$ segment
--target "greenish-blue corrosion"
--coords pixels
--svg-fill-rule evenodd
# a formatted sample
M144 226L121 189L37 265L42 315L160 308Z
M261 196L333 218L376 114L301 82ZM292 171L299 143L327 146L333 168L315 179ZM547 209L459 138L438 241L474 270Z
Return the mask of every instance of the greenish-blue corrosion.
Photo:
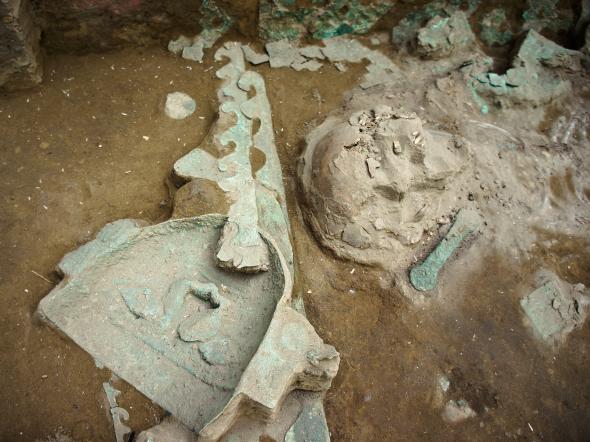
M500 8L496 8L484 15L481 21L481 27L480 38L487 46L502 46L511 42L513 38L513 35L509 28L509 24L507 18L506 11Z
M198 147L177 161L174 167L177 175L189 179L207 179L217 182L223 191L231 193L233 200L228 212L228 218L217 254L217 260L225 266L250 271L264 270L266 266L266 247L259 235L259 227L269 232L279 241L281 250L291 266L293 253L289 238L289 228L280 163L275 145L271 111L263 78L253 71L246 71L243 53L239 43L226 44L216 52L215 59L230 58L230 62L217 71L216 75L225 81L218 93L221 101L220 114L235 121L232 126L222 125L214 135L215 142L222 146L234 145L234 151L219 158ZM252 179L252 168L250 153L252 146L256 146L265 155L265 163L255 174L257 185ZM254 119L261 123L253 136ZM257 93L249 99L247 92L253 89Z
M346 34L362 34L368 32L371 27L392 7L392 3L387 1L377 1L370 5L364 5L362 2L354 0L337 0L329 3L325 9L312 24L313 38L318 39L324 39Z
M478 93L475 86L475 81L476 80L472 79L468 81L468 88L471 93L473 99L479 108L481 113L485 115L489 113L489 105Z
M232 23L231 17L212 0L203 0L200 9L201 17L199 21L203 31L209 31L213 30L217 33L222 34L228 31Z
M279 1L261 0L259 7L259 31L262 38L267 41L274 41L286 38L293 40L300 38L309 33L316 39L324 39L347 34L360 34L365 33L393 6L392 2L385 0L375 0L367 4L359 0L312 0L312 8L299 4L296 0L283 0Z
M447 234L430 255L420 264L412 268L410 272L410 282L418 291L429 291L435 289L437 284L438 274L444 265L463 241L475 231L479 226L481 222L480 216L475 212L467 210L460 210L457 215L453 225Z
M503 100L518 102L547 103L556 96L566 93L569 89L569 82L554 74L550 69L555 68L572 68L579 64L581 53L564 48L538 34L535 30L530 30L522 44L510 68L502 75L491 72L471 72L467 85L472 94L474 100L480 107L482 113L486 113L490 109L482 97L493 99L495 103L502 105Z
M414 10L405 16L392 30L392 42L397 45L402 45L414 39L419 29L435 16L448 17L454 12L461 8L468 16L476 10L479 5L481 0L455 0L447 1L437 0L427 4L421 8Z
M417 39L418 51L423 54L438 57L443 56L466 49L473 45L475 41L475 36L472 31L466 15L461 11L457 11L449 17L442 17L438 16L429 21L426 25L418 31Z
M447 15L445 12L446 2L440 1L436 1L427 4L422 8L413 11L406 15L392 31L392 40L395 44L400 45L414 38L419 28L432 18L438 15Z
M330 437L323 408L319 402L305 403L297 419L285 435L284 442L312 441L315 442L330 442Z
M559 7L560 0L528 0L529 8L525 10L522 16L526 27L530 29L534 29L539 32L545 29L555 32L570 30L574 24L574 18L572 9L564 9Z
M459 68L466 73L464 74L467 79L467 88L470 92L473 100L479 108L481 113L485 114L489 113L489 104L478 94L478 72L481 72L481 67L477 67L473 60L468 60ZM479 62L485 70L491 68L493 64L493 60L489 57Z

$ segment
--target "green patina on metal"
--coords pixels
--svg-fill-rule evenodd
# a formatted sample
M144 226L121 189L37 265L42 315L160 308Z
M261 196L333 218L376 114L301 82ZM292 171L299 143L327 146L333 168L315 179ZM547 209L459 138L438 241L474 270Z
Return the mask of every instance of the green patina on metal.
M525 29L533 29L539 32L546 29L553 32L568 31L574 26L574 15L572 10L561 8L559 0L528 0L528 9L524 11L522 17L525 22Z
M228 31L232 23L231 17L222 9L218 6L214 0L203 0L201 6L200 11L202 15L199 21L203 31L214 31L222 34Z
M559 287L555 281L549 281L524 298L520 301L522 308L530 319L534 327L543 339L547 339L551 336L558 333L563 326L563 322L562 315L559 309L565 310L563 317L567 313L568 305L560 292ZM559 308L553 308L554 304Z
M232 203L228 213L228 220L219 243L217 258L220 265L242 271L256 271L265 270L267 258L266 246L259 234L259 226L271 233L280 244L281 250L291 266L294 257L289 239L289 226L280 164L274 140L271 111L263 78L253 71L246 71L244 56L240 45L236 43L227 43L215 53L216 60L229 59L229 63L217 71L216 76L224 81L218 95L220 106L219 119L212 134L203 144L217 146L220 151L233 144L233 152L218 158L199 148L193 150L176 162L174 168L176 174L186 179L206 179L217 182L221 189L228 193ZM265 163L253 176L250 155L252 147L258 148L265 155ZM254 120L260 120L260 127L254 135ZM256 92L254 97L249 97L248 91Z
M466 15L461 11L456 11L448 17L444 17L437 16L430 20L426 25L418 31L417 40L417 51L422 54L430 58L436 58L448 56L452 53L456 53L471 48L475 41L475 36L472 31Z
M123 421L129 421L129 413L124 409L118 406L116 399L120 392L120 391L116 389L108 382L104 382L103 387L110 408L110 412L113 422L115 433L116 442L123 442L129 439L127 437L131 432L131 428L124 424Z
M535 31L530 29L509 69L502 75L491 72L475 72L471 74L467 84L475 100L482 109L482 113L490 107L481 103L486 103L484 97L490 99L501 107L513 103L526 103L541 104L546 103L569 91L571 87L570 82L560 77L554 69L559 68L565 68L571 70L579 70L582 56L580 52L564 48L545 38Z
M298 418L285 435L284 442L298 442L303 441L326 442L330 442L330 437L323 408L318 402L305 404Z
M470 210L461 210L457 215L453 225L447 234L430 255L420 264L412 268L410 272L410 282L418 291L429 291L436 288L439 273L444 265L463 241L479 228L481 222L481 218L478 213Z
M485 115L489 113L489 106L487 102L478 94L477 89L475 85L477 80L471 78L468 82L467 86L471 94L474 101L479 107L481 113Z
M41 301L38 312L101 362L190 427L199 430L222 410L264 336L276 305L284 290L283 265L275 249L270 247L269 271L248 277L220 269L212 258L226 219L220 215L207 215L202 217L168 221L153 226L143 227L134 220L120 220L108 225L100 231L96 239L65 256L58 267L67 278Z
M177 175L191 179L206 177L218 183L221 189L229 193L232 203L227 215L213 214L167 221L151 226L135 220L121 220L105 226L94 240L65 256L58 269L66 278L39 303L39 314L70 337L100 363L108 367L191 429L199 432L199 441L219 440L230 431L238 416L248 416L268 422L279 413L289 413L288 420L301 422L295 428L296 440L302 440L303 435L328 434L318 392L326 390L337 371L340 357L334 348L323 343L306 318L292 307L293 250L290 242L285 193L264 80L258 73L246 70L243 52L239 43L226 43L215 53L215 60L228 60L216 73L223 82L218 93L220 104L219 119L206 142L221 149L217 157L197 148L174 164ZM310 404L315 414L296 419L296 409L284 411L280 406L294 389L298 389L296 401ZM253 147L264 153L265 163L256 169L249 158ZM242 270L264 270L246 274L227 270ZM260 122L258 129L254 131L254 119Z
M375 0L367 4L358 0L312 0L312 7L305 6L295 0L262 0L259 5L259 31L262 38L267 41L276 41L284 38L297 39L309 34L316 39L324 39L347 34L359 34L366 33L392 6L392 2L385 0Z
M456 0L446 1L438 0L427 4L421 8L414 10L405 16L392 30L392 40L394 44L401 46L413 40L416 36L419 29L434 17L439 16L443 18L448 17L459 9L463 10L468 15L472 14L480 4L480 0Z
M170 41L167 48L172 52L179 55L182 54L183 58L195 61L202 62L204 54L204 50L212 47L215 43L224 33L228 31L232 23L231 17L224 12L213 0L203 0L200 10L201 16L199 23L202 29L200 34L193 38L188 38L181 35L178 39Z
M514 36L510 29L505 9L497 8L484 15L481 21L481 27L480 38L487 46L502 46L511 42Z
M489 104L482 98L478 92L477 87L479 83L477 79L479 74L483 71L489 71L493 65L493 59L490 57L485 57L481 58L477 58L465 61L461 66L460 69L464 78L466 78L466 85L471 95L473 100L479 108L481 113L485 114L489 113Z
M573 286L562 281L555 274L547 273L545 277L549 280L532 292L521 299L520 304L538 336L548 343L557 344L565 338L567 334L584 322L586 315L585 311L588 299L586 288L582 284Z
M422 8L412 11L395 26L392 31L392 40L395 44L400 45L413 39L421 26L431 19L438 15L447 15L445 9L447 5L446 2L440 1L434 1L436 2L429 3Z
M329 7L325 8L324 12L312 23L313 37L317 39L323 39L351 33L358 34L366 33L392 6L391 2L385 1L378 1L371 5L364 5L360 1L338 0L332 3Z

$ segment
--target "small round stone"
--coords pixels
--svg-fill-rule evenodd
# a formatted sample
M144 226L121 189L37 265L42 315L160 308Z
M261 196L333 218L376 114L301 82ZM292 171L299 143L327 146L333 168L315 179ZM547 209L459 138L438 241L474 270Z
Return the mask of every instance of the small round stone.
M183 119L193 114L196 109L196 102L188 95L184 93L180 92L174 92L167 95L165 107L165 112L168 117L179 120Z

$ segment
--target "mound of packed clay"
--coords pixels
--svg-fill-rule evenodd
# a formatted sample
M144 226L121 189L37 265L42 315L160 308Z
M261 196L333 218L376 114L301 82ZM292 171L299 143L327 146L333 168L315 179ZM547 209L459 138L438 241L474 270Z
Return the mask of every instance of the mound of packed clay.
M308 135L306 151L301 159L299 173L304 200L304 212L308 222L323 245L331 249L339 256L363 263L378 264L389 267L422 239L424 231L433 228L441 216L448 215L456 205L457 190L461 184L460 174L469 164L469 150L466 142L447 133L426 129L416 114L394 109L385 105L377 105L373 109L332 116Z

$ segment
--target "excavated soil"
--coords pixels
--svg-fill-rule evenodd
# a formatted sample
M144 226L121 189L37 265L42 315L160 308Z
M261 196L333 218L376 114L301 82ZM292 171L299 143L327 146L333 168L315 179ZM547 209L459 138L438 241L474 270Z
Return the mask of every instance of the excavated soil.
M416 308L384 282L379 271L335 259L318 246L297 210L295 170L306 132L341 103L342 94L361 79L364 66L354 65L342 73L330 65L315 73L298 73L289 69L256 68L265 76L285 179L298 269L297 289L303 293L309 318L323 338L339 350L343 361L325 405L333 441L371 441L586 440L590 431L590 390L588 340L590 336L589 322L571 334L565 345L555 354L538 343L523 323L519 299L531 290L535 271L544 264L569 282L590 284L590 244L587 238L564 235L539 227L539 245L528 262L480 248L476 243L466 251L468 266L449 265L445 270L446 296ZM217 112L215 65L209 52L203 65L182 60L157 47L83 56L49 56L44 84L32 92L0 96L0 246L0 293L4 306L1 316L0 383L4 405L0 417L0 440L15 441L49 440L57 434L70 435L75 441L108 441L115 440L101 385L112 373L96 367L92 357L33 317L38 301L49 292L59 277L52 271L63 255L87 241L106 223L125 217L160 222L171 216L171 199L166 185L174 162L203 140ZM118 403L130 412L130 427L137 432L156 423L165 413L121 380L114 383L122 392ZM182 121L169 120L162 111L167 92L184 91L197 100L196 114ZM478 416L456 424L446 424L441 417L441 408L448 399L467 399ZM556 194L567 191L567 170L551 184ZM444 399L437 392L440 375L447 375L451 386Z

